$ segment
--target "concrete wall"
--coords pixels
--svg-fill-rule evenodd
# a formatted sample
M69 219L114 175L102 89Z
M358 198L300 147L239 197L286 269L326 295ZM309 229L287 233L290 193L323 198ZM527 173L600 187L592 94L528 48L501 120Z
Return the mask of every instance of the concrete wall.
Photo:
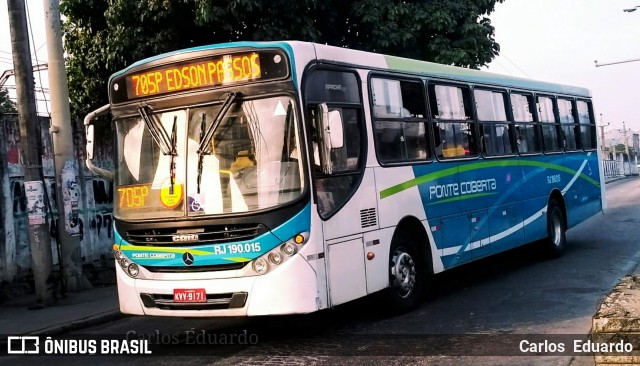
M17 115L1 115L0 120L0 223L1 227L0 232L0 249L0 281L10 284L29 280L31 263L27 232L28 226L25 208L24 173L20 159L20 136ZM111 258L111 249L113 244L112 219L113 185L108 181L96 176L85 167L84 132L74 133L74 141L78 174L75 181L80 188L79 216L81 251L79 255L83 265L91 265L98 267L104 264L105 260ZM57 226L57 212L53 150L50 136L48 132L50 122L49 118L39 117L42 128L43 154L43 169L45 184L53 214L48 216L57 228L64 231L65 225ZM108 138L98 141L94 163L107 169L113 169L112 139ZM58 263L57 241L52 236L52 250L54 265Z

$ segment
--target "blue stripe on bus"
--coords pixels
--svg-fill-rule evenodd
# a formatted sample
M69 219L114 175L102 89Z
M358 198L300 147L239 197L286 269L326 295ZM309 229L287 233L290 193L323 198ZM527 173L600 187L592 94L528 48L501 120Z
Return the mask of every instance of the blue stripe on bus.
M468 169L482 160L464 161L447 163L448 167L456 166L460 173L443 176L417 186L419 190L436 246L440 251L444 267L449 268L474 259L515 247L523 243L544 238L547 234L545 210L551 191L556 190L562 192L567 213L569 228L601 210L601 193L599 185L594 185L593 180L599 180L599 168L596 153L573 153L545 155L517 158L521 162L517 165L503 166L497 160L494 166L485 166L481 169ZM441 163L413 166L414 173L417 178L442 169ZM533 162L562 165L570 169L556 170L536 166ZM468 232L459 228L469 226ZM443 200L447 204L435 204Z
M176 247L172 246L135 246L124 240L116 230L114 230L116 243L121 242L120 249L132 261L143 266L186 266L182 260L182 254L186 252L192 253L195 259L194 266L205 266L247 262L257 258L300 233L310 231L311 221L311 205L307 204L299 213L278 227L251 240L225 243L221 244L206 244ZM259 245L260 250L256 249Z

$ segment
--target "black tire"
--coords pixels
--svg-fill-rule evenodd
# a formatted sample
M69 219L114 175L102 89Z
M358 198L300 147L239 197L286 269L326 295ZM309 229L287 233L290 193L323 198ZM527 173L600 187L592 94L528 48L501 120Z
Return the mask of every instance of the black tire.
M547 217L547 224L548 236L544 241L545 251L548 257L553 258L557 258L563 255L566 247L566 229L564 212L556 200L552 199L548 202Z
M420 303L422 299L425 284L424 267L418 251L415 245L412 241L402 238L396 238L391 245L389 263L389 276L390 286L387 290L387 298L389 306L394 313L403 313L415 309Z

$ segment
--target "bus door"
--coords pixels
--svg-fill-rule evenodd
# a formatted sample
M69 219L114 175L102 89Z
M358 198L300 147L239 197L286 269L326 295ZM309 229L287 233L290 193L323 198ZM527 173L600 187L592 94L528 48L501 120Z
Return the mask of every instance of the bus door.
M362 216L365 212L367 228L377 229L374 178L372 169L365 169L365 134L360 86L357 74L353 72L331 69L317 69L310 72L305 84L308 128L310 132L310 156L313 166L315 201L318 213L321 220L324 238L330 302L332 306L349 301L367 294Z

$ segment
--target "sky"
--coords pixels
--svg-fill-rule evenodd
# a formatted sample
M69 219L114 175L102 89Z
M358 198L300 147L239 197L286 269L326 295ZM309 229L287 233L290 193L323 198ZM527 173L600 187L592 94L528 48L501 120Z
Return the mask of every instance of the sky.
M585 87L591 90L598 125L606 125L604 132L614 140L621 137L623 125L631 133L640 131L640 89L636 85L640 84L640 61L622 63L597 67L594 61L603 64L640 59L640 10L633 12L622 11L640 5L640 0L506 0L496 6L495 12L490 15L495 31L495 39L500 45L500 55L486 67L492 72L546 81ZM46 36L43 29L44 18L43 0L27 0L27 6L33 28L32 51L35 45L38 62L45 62L47 57ZM11 47L6 0L0 0L0 72L11 68ZM41 73L43 88L48 89L47 71ZM44 103L39 103L39 114L47 114ZM12 86L16 82L12 79L5 85ZM39 78L36 74L36 85L40 86ZM39 92L39 100L44 98Z
M45 17L44 12L44 1L40 0L26 0L26 8L29 16L28 19L33 29L30 33L29 39L32 56L32 64L41 64L47 62L47 57L46 34L44 28ZM6 70L13 70L12 55L12 50L8 17L7 0L0 0L0 75ZM50 98L47 92L49 87L47 69L34 74L37 90L36 94L38 115L49 115L49 107L45 100L49 100ZM9 90L10 96L15 97L15 78L11 77L4 86ZM41 90L45 91L44 95Z
M489 16L495 29L495 38L500 46L500 55L489 64L488 70L498 73L584 87L591 89L598 126L605 126L604 131L611 140L620 139L623 126L628 130L627 135L640 131L640 90L637 86L640 82L640 61L615 64L596 67L595 60L601 65L609 63L640 59L640 9L634 12L622 11L640 5L640 0L508 0L496 6L495 12Z

